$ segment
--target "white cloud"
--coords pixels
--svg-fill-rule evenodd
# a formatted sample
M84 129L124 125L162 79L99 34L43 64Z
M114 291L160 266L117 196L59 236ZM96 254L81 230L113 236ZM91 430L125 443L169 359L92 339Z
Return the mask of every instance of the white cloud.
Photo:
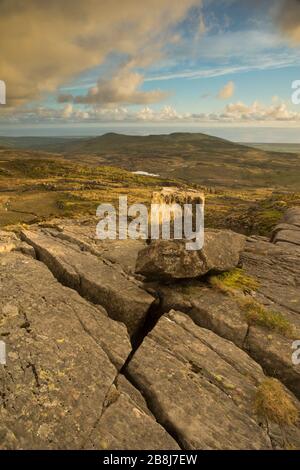
M52 0L47 2L39 0L1 0L0 30L2 38L0 60L1 79L7 83L7 101L9 106L19 106L34 100L42 98L45 93L54 92L59 87L84 71L102 64L109 55L114 53L135 58L139 56L146 63L150 56L155 56L168 41L169 36L173 34L173 26L184 19L190 7L199 3L199 0L182 0L178 3L171 0L128 0L124 2L117 0Z
M249 60L247 64L235 65L221 65L207 69L191 70L184 70L181 72L173 72L145 77L145 81L152 81L169 80L181 78L193 79L206 78L210 78L234 74L263 70L274 70L282 68L299 66L300 64L299 54L290 54L280 53L275 56L263 55L257 57L255 63L253 63Z
M111 123L115 122L124 123L137 123L141 122L146 123L184 123L215 124L225 125L229 124L234 125L262 126L277 125L281 125L284 127L290 125L299 125L300 121L300 112L294 111L288 108L287 104L276 97L269 106L256 101L249 105L241 101L234 102L226 105L224 109L218 112L210 113L198 112L200 113L180 112L171 106L164 106L158 109L148 106L141 107L135 111L129 108L122 106L108 107L96 105L85 106L68 103L66 105L56 108L52 108L40 106L36 108L24 107L19 108L14 114L3 116L1 118L1 122L10 123L29 123L33 125L37 123L62 123L66 124L79 123Z
M60 95L58 99L59 102L70 102L82 104L93 104L111 106L130 104L148 104L161 101L169 94L159 90L141 91L140 88L143 83L144 79L143 75L132 70L133 64L129 63L120 68L112 77L99 79L96 85L92 86L88 91L86 95L80 95L74 96L69 94L67 95Z
M235 89L235 85L233 81L229 81L228 83L224 85L225 86L221 88L218 94L218 98L224 100L226 100L232 97L234 93Z
M262 105L258 101L254 101L251 105L247 105L242 102L231 103L226 106L224 112L220 114L220 119L236 122L247 122L258 121L262 122L267 121L282 121L293 122L300 121L300 113L288 109L286 103L282 102L273 104L269 106Z

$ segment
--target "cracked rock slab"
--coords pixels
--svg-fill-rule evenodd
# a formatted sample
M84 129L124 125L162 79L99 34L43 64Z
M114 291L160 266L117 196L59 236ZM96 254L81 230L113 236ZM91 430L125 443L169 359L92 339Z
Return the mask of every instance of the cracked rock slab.
M91 218L75 220L69 219L59 220L55 220L51 223L41 223L39 227L43 227L44 231L51 232L57 237L79 246L82 251L87 251L105 260L107 260L119 267L125 272L130 275L134 275L138 252L146 246L145 240L134 240L130 239L124 240L112 240L108 239L102 240L96 238L96 231L97 219Z
M219 337L211 331L196 326L188 316L180 312L173 311L162 317L134 355L127 367L127 373L131 380L142 392L146 398L149 407L161 424L175 435L182 448L187 449L270 449L272 445L266 430L261 427L253 412L253 401L258 386L265 377L260 366L244 352L232 343Z
M282 219L280 223L274 228L271 239L273 243L279 245L283 247L290 245L294 246L295 249L300 249L300 207L294 207L287 210Z
M114 267L110 262L103 260L89 252L83 251L76 245L41 231L22 231L22 238L35 249L38 258L45 263L60 282L76 290L83 296L89 300L104 307L112 318L125 324L130 334L134 334L144 323L148 310L155 299L140 287L137 281L129 279L127 275L121 270Z
M99 414L108 389L129 355L131 348L126 328L122 325L109 319L104 309L90 304L73 291L59 284L43 264L16 252L0 256L0 328L1 340L5 341L7 353L7 366L0 366L0 381L1 419L0 448L34 449L49 448L80 448L86 434L93 425Z
M246 318L237 302L230 296L226 296L215 289L209 288L203 283L194 281L194 283L182 285L159 286L158 290L163 311L178 310L188 314L196 324L204 328L214 331L216 334L232 341L238 346L242 348L248 331L248 326Z
M147 449L151 448L178 449L178 445L170 435L157 423L139 392L121 376L120 371L132 349L125 326L110 319L103 308L94 305L81 298L78 293L59 284L45 265L18 252L11 252L0 257L0 339L6 342L7 364L0 367L0 449L7 449Z
M231 341L239 347L248 352L251 357L261 365L268 374L281 380L296 396L300 398L300 366L292 363L292 344L294 340L270 329L253 325L249 326L246 319L246 314L241 305L235 297L226 295L213 288L209 288L199 283L199 285L193 284L185 291L186 287L176 285L159 287L159 294L162 300L162 310L178 309L186 313L198 325L213 331L220 336ZM296 313L291 312L262 295L263 287L262 284L255 298L265 304L267 308L282 312L294 327L296 332L300 332L299 323L300 317ZM275 284L273 294L280 301L280 289L276 295ZM299 297L294 288L293 295ZM267 276L267 270L263 271Z
M115 384L111 388L107 397L103 412L99 420L96 424L88 440L87 445L93 448L92 443L99 442L101 449L122 450L179 450L180 448L177 443L155 419L148 409L145 401L141 394L126 380L124 376L119 375Z

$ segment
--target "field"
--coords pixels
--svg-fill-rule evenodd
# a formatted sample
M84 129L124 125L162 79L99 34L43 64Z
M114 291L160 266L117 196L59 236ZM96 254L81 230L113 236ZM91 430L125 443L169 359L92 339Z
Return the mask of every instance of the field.
M21 223L30 223L57 217L94 216L98 204L105 202L116 202L119 194L128 194L129 201L150 203L152 192L165 185L190 186L204 189L206 194L206 225L214 227L229 227L240 232L268 235L281 216L286 207L300 204L300 157L297 153L276 152L245 146L202 134L177 134L140 137L111 134L89 139L24 138L0 138L0 227ZM131 173L138 170L161 175L158 177L142 176Z
M95 215L97 206L103 202L115 202L120 194L127 194L129 202L146 202L151 200L152 191L159 189L161 184L166 185L175 184L170 180L163 180L151 177L139 176L118 168L101 166L95 167L71 163L53 155L36 152L17 152L13 150L0 150L0 226L6 226L21 222L31 223L42 220L46 220L53 217L70 217Z
M69 160L92 165L108 165L122 168L131 171L144 171L157 174L164 178L182 179L188 182L215 188L246 189L262 188L296 190L300 190L300 159L298 154L285 151L281 152L269 151L238 144L225 140L199 133L176 133L168 135L130 136L110 133L99 137L86 139L38 138L0 139L0 144L35 150L59 153Z

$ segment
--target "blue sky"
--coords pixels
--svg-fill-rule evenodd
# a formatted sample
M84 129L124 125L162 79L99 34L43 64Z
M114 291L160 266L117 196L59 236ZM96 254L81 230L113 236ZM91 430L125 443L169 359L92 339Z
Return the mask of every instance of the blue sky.
M298 0L263 0L259 1L229 0L183 0L181 6L169 0L147 0L142 9L137 0L111 1L111 8L100 0L73 0L72 14L56 19L61 3L54 0L51 5L57 4L57 10L43 6L37 14L35 0L28 0L25 11L17 10L18 1L12 0L4 20L9 35L9 22L25 21L27 15L26 41L19 43L18 50L12 46L6 56L4 50L3 70L8 92L7 107L0 109L1 134L10 126L32 128L55 126L73 127L79 125L96 129L106 125L167 126L223 128L287 128L286 140L293 139L291 129L297 130L300 124L300 107L291 103L291 83L300 78L300 6ZM40 31L45 51L36 45ZM48 22L53 26L48 32Z

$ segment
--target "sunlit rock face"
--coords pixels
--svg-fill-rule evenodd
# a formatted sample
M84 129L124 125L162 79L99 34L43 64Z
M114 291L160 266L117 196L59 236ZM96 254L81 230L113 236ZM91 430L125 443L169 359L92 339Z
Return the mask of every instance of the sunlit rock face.
M162 238L173 239L181 239L185 238L184 229L184 218L191 217L191 227L194 231L200 228L200 213L203 213L204 209L205 198L204 193L193 189L183 190L173 187L164 187L161 191L153 192L152 198L151 217L151 225L150 238L158 238L158 232Z

